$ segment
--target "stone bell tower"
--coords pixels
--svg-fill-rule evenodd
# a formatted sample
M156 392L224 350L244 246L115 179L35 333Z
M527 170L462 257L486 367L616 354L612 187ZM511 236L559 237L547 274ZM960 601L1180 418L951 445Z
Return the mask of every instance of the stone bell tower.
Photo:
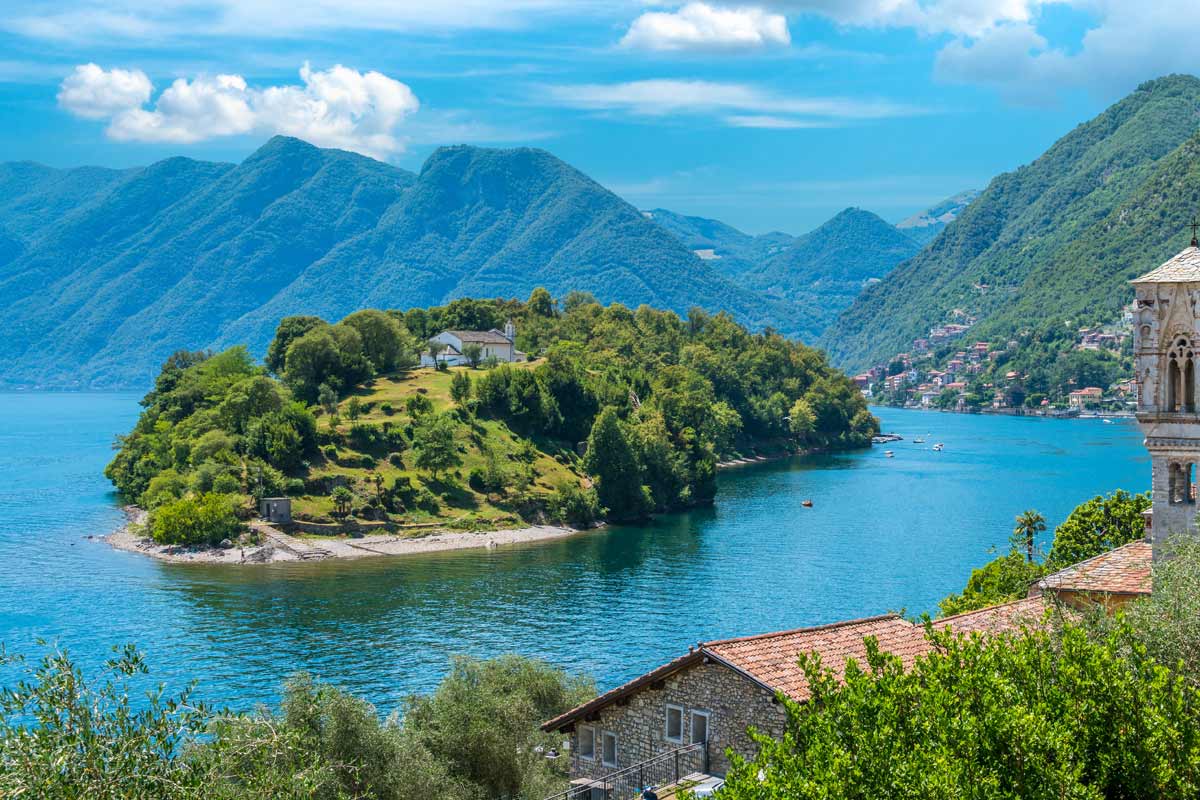
M1161 554L1163 542L1172 534L1197 534L1196 470L1200 460L1200 408L1197 404L1197 361L1200 357L1200 245L1194 235L1190 246L1158 268L1132 281L1136 293L1133 340L1138 397L1136 417L1152 459L1152 515L1149 532L1156 560Z

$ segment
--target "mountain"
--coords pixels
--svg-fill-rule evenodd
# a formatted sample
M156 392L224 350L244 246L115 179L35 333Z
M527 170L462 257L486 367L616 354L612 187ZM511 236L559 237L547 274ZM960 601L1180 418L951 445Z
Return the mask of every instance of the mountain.
M356 154L317 148L295 139L275 137L239 165L174 158L132 170L55 169L33 164L0 165L0 323L9 334L0 342L0 384L68 387L141 385L150 380L170 352L244 342L262 353L282 315L315 314L336 319L360 307L422 307L465 296L525 297L538 285L558 296L577 289L634 307L643 303L684 312L693 305L730 312L747 325L813 336L816 331L790 303L738 287L629 205L572 167L541 150L452 147L436 150L416 174Z
M728 276L735 276L765 261L788 247L795 241L795 237L781 232L773 232L756 236L745 233L721 221L694 216L684 216L665 209L655 209L642 212L644 216L666 230L702 259L710 261L715 269Z
M833 322L837 314L854 300L867 282L882 278L901 262L917 253L921 246L875 214L861 209L847 208L809 233L796 237L777 232L754 237L721 222L698 217L687 217L662 209L642 212L740 286L794 304L813 330L820 331Z
M966 190L942 201L937 204L898 223L895 227L911 239L923 246L933 240L950 222L954 221L966 206L979 196L979 190Z
M1146 83L1095 118L1078 126L1031 164L997 177L930 245L879 283L867 288L824 334L822 341L836 364L855 370L883 361L950 319L952 311L979 321L969 335L986 341L1024 330L1111 322L1133 295L1125 281L1144 267L1162 262L1187 243L1182 224L1194 214L1200 191L1192 176L1200 101L1200 80L1190 76L1170 76Z

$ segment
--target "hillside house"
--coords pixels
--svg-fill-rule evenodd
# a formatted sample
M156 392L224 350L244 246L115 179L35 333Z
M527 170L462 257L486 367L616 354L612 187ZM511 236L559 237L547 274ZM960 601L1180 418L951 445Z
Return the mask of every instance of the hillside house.
M1097 406L1103 400L1103 390L1098 387L1087 387L1082 389L1070 392L1068 396L1068 402L1071 409L1080 410Z
M637 775L639 786L668 783L686 775L723 776L729 767L728 751L752 759L756 748L746 731L750 727L773 737L782 736L787 720L780 696L802 703L812 696L799 660L803 654L816 653L826 667L843 670L849 658L864 664L867 637L874 637L881 649L899 657L906 666L931 649L923 626L889 614L825 625L698 643L683 655L542 724L543 730L566 735L573 799L628 796L612 790L635 787L619 783L623 776ZM999 633L1041 623L1050 607L1084 610L1097 603L1109 609L1150 593L1152 550L1149 543L1140 540L1059 571L1033 584L1024 599L934 621L933 628L961 633Z
M480 346L480 359L485 360L493 358L500 362L508 363L526 360L526 354L515 349L515 327L510 319L503 331L495 329L480 331L446 330L433 337L430 341L442 343L446 348L438 355L438 361L451 366L467 365L468 361L465 355L465 348L469 345L474 344ZM435 366L429 352L424 352L421 357L421 366Z

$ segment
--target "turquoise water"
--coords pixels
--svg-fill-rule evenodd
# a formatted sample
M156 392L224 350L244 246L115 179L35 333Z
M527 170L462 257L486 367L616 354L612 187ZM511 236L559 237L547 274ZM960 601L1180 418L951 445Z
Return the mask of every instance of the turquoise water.
M204 699L241 708L276 698L283 676L304 668L392 709L406 694L434 687L452 655L519 652L590 673L608 687L674 657L698 640L834 621L902 608L911 613L934 609L939 598L962 587L970 569L988 560L990 548L1005 544L1015 514L1033 506L1055 524L1081 500L1116 487L1142 491L1149 483L1149 463L1133 423L1036 420L880 409L885 429L905 435L906 441L860 453L777 462L723 473L717 507L547 544L368 561L227 568L164 564L84 538L112 530L122 519L102 473L114 434L129 429L139 409L134 395L0 393L0 638L10 650L34 653L37 636L56 640L89 666L99 665L111 646L132 640L146 651L156 677L178 687L198 677ZM938 440L947 446L940 454L928 449ZM910 441L928 433L926 445Z

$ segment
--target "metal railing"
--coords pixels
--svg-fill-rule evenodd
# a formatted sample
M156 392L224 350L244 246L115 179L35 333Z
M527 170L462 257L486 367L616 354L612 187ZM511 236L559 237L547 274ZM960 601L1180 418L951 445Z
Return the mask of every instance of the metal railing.
M633 800L640 797L644 789L677 783L685 777L695 773L707 773L709 766L708 745L706 741L691 744L663 753L633 765L592 780L586 785L573 786L564 791L546 798L544 800L591 800L597 791L604 800Z

